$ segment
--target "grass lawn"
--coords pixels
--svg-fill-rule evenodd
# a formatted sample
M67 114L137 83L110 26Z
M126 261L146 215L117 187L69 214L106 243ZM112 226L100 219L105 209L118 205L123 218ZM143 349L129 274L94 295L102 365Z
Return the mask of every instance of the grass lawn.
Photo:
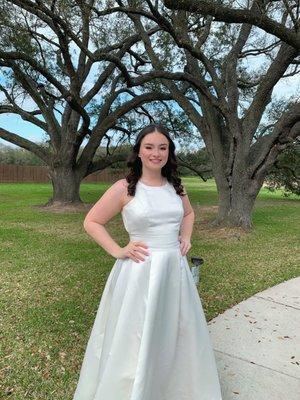
M1 267L0 280L1 333L0 338L0 399L30 400L71 400L77 381L83 355L105 283L115 260L87 236L82 225L85 212L54 213L42 212L36 206L45 203L51 195L51 187L47 184L0 184L1 241L0 258ZM247 235L236 229L211 229L208 223L216 213L217 197L214 181L202 183L196 178L184 178L184 182L196 214L191 250L188 254L188 260L193 256L202 256L206 262L202 267L199 291L206 316L208 321L219 313L258 292L283 281L300 275L299 244L299 201L296 197L284 198L280 192L271 193L265 189L261 191L254 210L253 218L254 228ZM109 185L105 184L81 184L81 198L88 203L94 203ZM121 215L117 215L106 227L122 247L128 243L127 234L122 225Z

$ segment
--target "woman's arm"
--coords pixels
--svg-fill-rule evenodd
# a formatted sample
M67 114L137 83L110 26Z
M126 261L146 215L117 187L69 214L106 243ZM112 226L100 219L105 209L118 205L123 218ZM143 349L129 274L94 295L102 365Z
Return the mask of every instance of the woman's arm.
M142 241L131 241L123 248L118 245L112 238L103 225L121 211L128 198L127 191L127 187L128 185L126 179L121 179L111 186L91 209L86 216L84 222L84 227L86 231L105 251L113 256L113 257L122 259L129 258L136 262L145 261L145 255L149 255L148 246Z
M180 234L179 238L181 243L181 247L182 255L186 255L189 250L191 247L191 242L190 244L192 234L194 221L195 217L193 209L189 200L189 198L187 194L185 196L181 197L183 205L184 210L184 214L182 222L180 228ZM187 193L186 191L185 189L185 193Z
M124 178L114 183L95 204L90 210L86 216L83 224L86 231L103 249L117 259L122 249L112 238L107 231L104 226L106 223L121 211L124 204L124 195L127 189Z

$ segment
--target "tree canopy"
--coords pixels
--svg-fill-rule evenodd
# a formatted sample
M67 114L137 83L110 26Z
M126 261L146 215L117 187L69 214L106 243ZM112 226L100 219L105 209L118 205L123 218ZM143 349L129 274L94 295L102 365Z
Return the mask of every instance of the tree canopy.
M270 35L248 22L234 24L218 21L207 13L200 14L186 10L168 9L170 2L129 0L80 2L72 0L54 1L48 4L31 0L1 0L1 29L4 39L0 49L0 70L6 81L0 88L4 97L0 111L15 113L27 120L38 125L48 133L53 150L49 157L34 144L14 133L0 128L0 136L38 153L47 160L53 171L53 179L60 191L62 182L77 181L73 193L78 193L78 182L86 175L109 164L111 160L92 161L96 150L103 139L111 140L109 132L117 132L126 139L147 120L158 119L169 124L181 140L195 141L199 147L204 143L209 156L219 195L219 214L215 222L250 228L253 204L267 174L276 161L280 153L292 145L300 133L300 103L297 97L276 97L273 92L277 85L298 74L300 61L297 47L277 36ZM252 1L248 7L250 13L257 13L257 6L262 5L266 17L278 21L291 31L295 28L293 18L299 12L293 7L291 12L273 2ZM34 106L30 110L25 107L28 97ZM78 152L80 145L84 145L82 153ZM68 194L72 192L66 185Z
M284 42L295 48L296 50L300 51L300 35L299 31L300 25L300 5L298 0L273 1L269 0L256 0L252 2L245 2L245 5L242 9L240 2L228 2L228 4L215 1L189 0L164 0L164 4L169 8L173 10L185 10L191 12L197 13L203 16L213 16L215 21L220 21L232 23L247 23L258 27L275 36ZM278 21L278 14L281 16Z

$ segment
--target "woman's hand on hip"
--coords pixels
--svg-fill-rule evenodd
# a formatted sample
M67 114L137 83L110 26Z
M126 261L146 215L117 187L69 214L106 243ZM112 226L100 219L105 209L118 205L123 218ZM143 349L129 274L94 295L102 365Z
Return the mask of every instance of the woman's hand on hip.
M148 246L143 242L141 241L131 241L123 248L121 248L120 255L119 253L118 258L122 259L129 258L136 262L145 261L145 258L143 258L143 254L144 255L148 256L149 254Z

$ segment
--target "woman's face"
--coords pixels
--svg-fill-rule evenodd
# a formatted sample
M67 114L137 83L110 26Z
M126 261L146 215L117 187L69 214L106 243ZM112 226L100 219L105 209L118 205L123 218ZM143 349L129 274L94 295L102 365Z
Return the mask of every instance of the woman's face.
M160 133L155 131L144 136L141 142L140 147L139 155L141 159L144 168L145 167L154 170L160 169L167 163L169 152L169 141L164 135Z

